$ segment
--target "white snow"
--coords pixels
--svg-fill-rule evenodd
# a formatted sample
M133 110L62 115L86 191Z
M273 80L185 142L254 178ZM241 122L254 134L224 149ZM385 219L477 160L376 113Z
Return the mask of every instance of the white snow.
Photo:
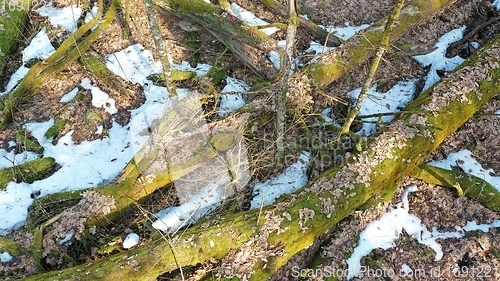
M495 0L491 5L497 9L498 10L500 10L500 0Z
M369 27L372 24L363 24L359 26L351 26L349 22L345 22L343 27L338 27L332 26L324 27L320 25L320 27L321 27L343 40L347 40L353 36L358 32L363 30Z
M404 275L402 276L407 276L411 274L413 271L413 270L410 266L405 263L403 264L402 264L400 272Z
M65 103L66 103L72 100L77 94L79 89L77 88L79 87L75 87L75 88L66 94L62 97L61 96L60 102Z
M464 59L458 56L451 58L446 58L446 51L448 46L462 38L465 27L466 26L462 26L447 33L442 36L434 46L438 48L436 50L428 54L416 56L412 57L419 62L425 67L430 66L430 69L425 79L425 85L423 91L429 88L436 82L440 80L440 78L436 72L440 70L448 72L454 69L464 61Z
M436 241L437 239L458 238L464 237L466 231L480 230L486 233L491 228L499 227L500 220L496 220L491 224L483 224L479 225L475 222L468 222L465 227L456 226L454 232L439 232L436 227L432 227L431 231L423 224L419 218L409 212L408 194L418 190L416 185L409 185L402 195L402 202L390 208L379 220L371 222L361 233L359 238L358 245L354 250L351 256L347 259L348 269L347 279L349 280L355 277L359 277L362 273L361 259L370 253L373 249L380 248L386 250L395 246L394 242L398 239L404 229L407 234L414 238L421 244L426 245L435 251L435 261L440 260L443 256L441 245ZM406 268L407 271L412 268Z
M253 183L253 193L254 197L251 202L251 209L256 209L273 203L276 199L282 195L292 193L299 189L307 184L307 170L311 152L303 151L300 155L299 159L295 163L288 167L278 176L270 179L262 183Z
M245 104L242 93L247 92L251 88L244 81L230 77L226 77L226 86L222 89L220 99L219 107L217 111L219 116L223 117L229 113L241 107Z
M58 242L61 245L67 243L73 238L75 233L73 229L71 229L65 236L65 237Z
M166 232L175 232L181 228L197 221L207 213L218 207L223 200L227 198L223 191L225 186L229 185L231 181L228 174L224 174L205 186L196 194L192 194L187 201L179 206L171 207L157 213L156 216L159 218L151 225L157 229Z
M122 244L122 245L124 249L129 249L133 247L139 243L140 238L138 234L132 232L127 235Z
M362 104L359 114L360 116L365 115L369 115L383 113L397 113L407 105L413 98L415 90L415 85L416 79L408 79L410 80L401 81L394 85L390 90L385 93L380 93L376 91L377 84L373 86L368 90L367 95ZM372 134L376 131L376 123L379 118L377 117L363 118L363 127L357 134L368 136ZM362 88L358 88L346 94L355 101L356 101ZM381 116L381 121L385 123L391 121L394 117L394 115Z
M25 162L39 158L39 155L30 151L26 151L18 154L16 154L14 150L12 150L8 152L4 149L0 149L0 169L11 167L14 165L19 165Z
M358 32L363 30L370 26L370 24L365 24L358 26L352 26L346 22L344 27L339 27L331 26L325 27L320 25L320 27L340 38L343 40L347 40L353 36ZM308 49L303 52L306 54L315 53L314 57L308 61L310 63L315 62L320 56L333 50L336 47L329 47L317 42L311 41Z
M86 23L95 18L96 18L98 11L98 6L95 2L91 10L85 14L85 21Z
M90 90L92 95L92 99L91 102L94 107L99 108L103 108L110 114L114 114L118 112L118 111L115 106L115 100L112 98L106 93L102 91L99 87L95 86L92 85L90 79L86 78L82 78L81 86L85 89Z
M0 92L0 96L4 95L8 93L15 88L21 79L28 73L29 69L24 64L33 59L45 59L49 57L55 50L53 46L52 46L44 28L32 39L32 40L28 46L22 52L22 59L23 63L17 71L11 76L4 92Z
M162 67L160 61L154 61L154 59L151 51L147 50L140 44L134 44L123 50L106 56L106 65L112 73L119 76L124 79L133 83L137 83L143 85L148 81L146 77L152 74L162 73Z
M77 27L77 22L82 13L82 9L76 6L78 5L73 5L62 8L57 8L53 7L52 1L44 5L36 10L39 15L47 17L52 25L56 27L61 26L67 29L71 33L75 31Z
M486 169L481 166L474 158L471 151L466 149L456 152L450 153L445 159L438 161L432 161L427 163L434 166L451 170L453 166L457 166L461 168L465 173L475 176L484 180L489 183L493 186L500 192L500 176L491 176L496 174L494 170L490 169Z
M49 57L55 50L53 46L52 47L44 27L32 40L28 47L25 48L22 52L22 57L23 64L33 59L45 59Z
M235 3L231 3L231 9L236 16L237 17L242 21L246 23L250 26L264 26L269 25L269 23L257 17L251 12L243 8L237 4ZM259 30L261 31L268 35L271 35L276 32L280 30L279 28L275 27L269 27Z
M13 257L7 252L0 252L0 262L4 263L7 262L11 261Z

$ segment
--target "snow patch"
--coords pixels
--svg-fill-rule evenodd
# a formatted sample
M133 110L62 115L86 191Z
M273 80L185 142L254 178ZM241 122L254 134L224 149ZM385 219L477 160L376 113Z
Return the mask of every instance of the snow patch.
M437 43L435 44L436 50L428 54L416 56L412 57L419 62L425 67L430 66L430 69L425 79L425 84L423 90L424 92L426 90L436 83L440 78L437 71L444 71L448 72L453 70L465 60L458 56L451 58L447 58L446 55L447 48L453 43L461 39L464 31L466 27L462 26L447 33L440 37Z
M133 247L139 243L140 238L138 234L131 232L133 233L129 233L124 240L122 245L124 249L129 249Z
M61 96L60 102L65 103L66 103L72 100L77 94L79 89L77 88L79 87L75 87L75 88L66 94L62 97Z
M254 197L251 202L251 209L255 209L272 204L279 196L286 194L290 194L294 192L307 184L308 177L307 176L307 170L310 158L310 152L304 151L300 154L298 161L285 169L282 174L274 178L272 178L262 183L254 183L253 192Z
M237 17L242 21L246 23L250 26L264 26L269 25L269 23L257 17L251 12L243 8L237 4L235 3L231 3L231 9L236 16ZM264 28L259 30L261 31L268 35L271 35L276 32L280 30L279 28L275 27L267 27L269 28Z
M49 21L53 27L61 26L68 30L69 32L73 33L77 28L77 22L80 17L82 13L82 9L74 5L68 6L63 8L59 8L53 7L52 1L36 10L40 16L48 17Z
M358 245L354 250L351 256L347 259L348 269L347 279L349 280L362 274L361 269L361 259L375 249L380 248L386 250L395 246L394 242L398 239L404 229L407 234L416 239L421 244L426 245L434 250L436 254L434 260L438 262L443 256L442 246L436 241L437 239L458 238L464 237L466 231L480 230L486 232L493 227L498 227L500 220L496 220L491 224L483 224L479 225L475 222L468 222L465 227L456 226L454 232L439 232L434 226L430 232L417 216L409 213L408 193L412 192L416 192L418 189L416 185L411 185L406 188L402 195L402 201L395 206L391 207L379 220L371 222L360 234ZM410 267L404 268L411 271Z
M388 92L382 93L376 91L377 85L372 86L368 91L366 97L363 101L359 115L370 115L388 113L397 113L407 105L414 97L416 79L410 79L405 81L401 81L392 87ZM363 118L363 127L357 134L365 136L368 136L376 132L376 122L380 119L377 115L375 117ZM348 93L347 96L356 101L361 91L361 87ZM389 122L394 119L394 115L381 116L381 122Z

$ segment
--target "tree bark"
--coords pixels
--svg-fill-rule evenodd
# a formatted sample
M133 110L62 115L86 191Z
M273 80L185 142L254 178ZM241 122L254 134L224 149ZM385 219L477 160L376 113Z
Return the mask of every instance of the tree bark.
M27 280L77 279L82 280L155 280L159 274L173 270L180 266L193 265L213 257L221 259L222 276L253 280L263 280L270 277L296 253L310 246L321 235L373 196L409 175L414 168L424 161L439 144L471 117L482 106L500 92L500 39L498 35L493 41L436 85L423 93L407 106L406 110L402 113L378 135L372 137L363 151L351 157L346 165L328 170L310 184L293 195L287 196L272 206L237 214L230 214L215 222L195 226L170 239L148 242L134 250L125 252L91 263L53 272L28 277ZM236 259L246 251L261 254L263 259Z

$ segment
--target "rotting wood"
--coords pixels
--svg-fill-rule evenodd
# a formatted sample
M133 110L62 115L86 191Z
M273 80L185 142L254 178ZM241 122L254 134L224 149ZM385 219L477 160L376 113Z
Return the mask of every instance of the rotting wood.
M408 105L406 111L385 127L383 131L370 139L367 149L351 157L346 165L328 170L310 184L293 195L283 197L278 203L259 210L227 215L211 225L197 225L168 240L158 240L146 243L136 249L79 266L29 277L25 280L77 279L82 280L114 280L118 278L134 280L154 280L162 273L173 270L178 266L194 265L213 257L222 260L222 277L238 279L263 280L270 277L298 252L312 245L317 238L344 218L374 195L409 175L414 168L423 162L440 143L470 118L482 106L500 92L500 38L498 35L493 41L469 59L460 67ZM224 258L232 248L236 256L242 250L264 253L274 249L279 255L265 255L265 267L260 260L253 259L237 261ZM239 262L247 262L244 267L238 267ZM462 77L471 77L466 82Z

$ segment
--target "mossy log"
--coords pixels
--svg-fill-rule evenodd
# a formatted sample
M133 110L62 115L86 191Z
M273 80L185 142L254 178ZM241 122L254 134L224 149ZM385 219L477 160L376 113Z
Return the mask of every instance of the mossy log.
M272 80L277 74L273 66L267 59L267 54L272 50L281 52L277 47L277 42L256 28L247 25L237 18L229 14L219 7L201 0L193 0L189 1L179 0L160 0L155 2L161 11L165 12L179 18L195 23L210 33L218 40L229 48L244 64L257 74Z
M302 74L306 74L313 84L322 87L327 85L335 81L345 73L373 56L381 41L387 17L375 22L372 26L349 39L340 47L326 54L316 61L303 69L301 73L297 74L297 78L301 80ZM398 23L394 27L390 35L389 41L393 42L402 35L416 25L425 21L439 13L445 8L457 0L419 0L409 2L409 4L402 9Z
M55 159L50 157L45 157L43 158L29 161L22 164L18 165L8 168L0 169L0 190L5 189L8 183L12 181L17 182L23 182L32 183L37 180L44 178L47 174L55 165Z
M466 196L481 203L483 205L497 212L500 212L500 192L493 186L491 184L480 178L463 172L444 169L426 164L421 164L411 172L410 176L424 181L428 183L439 185L454 189L457 191L457 195L462 196Z
M297 253L309 247L326 231L346 217L373 196L407 176L435 150L444 139L460 127L482 106L500 92L500 39L498 35L493 41L469 59L458 69L445 77L439 83L423 93L407 106L406 110L378 134L372 137L363 151L351 157L347 163L341 167L328 170L308 185L292 195L283 197L278 203L261 209L228 215L210 224L197 225L170 239L151 241L135 249L100 260L66 269L28 277L27 280L64 280L68 279L89 280L156 280L158 275L174 270L181 266L193 265L212 258L222 259L220 272L223 276L236 279L263 280L270 277ZM246 258L235 262L237 256ZM245 256L245 251L255 254Z
M31 0L21 0L19 1L2 1L0 8L0 38L1 36L0 45L0 77L4 77L3 72L5 67L5 63L17 48L21 38L22 38L25 25L27 21L27 16L30 9Z

